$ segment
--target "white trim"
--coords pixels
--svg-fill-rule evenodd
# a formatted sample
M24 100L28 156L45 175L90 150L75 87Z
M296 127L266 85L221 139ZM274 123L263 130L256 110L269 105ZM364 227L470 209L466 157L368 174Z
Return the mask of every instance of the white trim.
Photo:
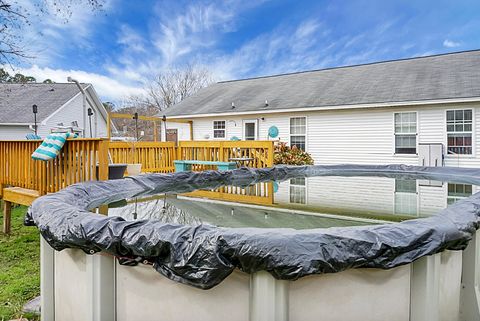
M414 110L416 111L394 111L393 114L393 129L392 127L393 133L393 156L396 157L418 157L419 141L419 115L418 111ZM395 134L396 136L395 129L395 115L398 114L402 114L405 113L415 113L416 115L416 130L415 134L416 138L416 152L411 154L405 153L396 153L396 139ZM411 134L405 134L408 135L413 135Z
M88 86L84 88L89 94L89 95L93 100L94 101L96 106L96 110L99 111L106 124L108 117L108 113L103 105L103 104L95 90L93 86L94 85L89 84ZM113 128L115 128L115 127L112 121ZM91 107L95 107L92 104Z
M288 179L288 190L289 204L300 205L309 205L308 202L309 199L308 194L308 179L307 177L303 177L304 179L305 185L291 184L291 180L297 178L303 178L301 177L295 177L293 178ZM292 197L291 191L291 187L294 187L303 188L305 192L305 203L299 203L291 202L291 195Z
M472 107L467 108L465 107L451 107L453 108L448 108L444 110L444 117L443 121L445 154L445 159L452 159L454 160L460 158L476 158L476 117L475 112L476 114L476 108ZM471 130L472 137L472 154L448 154L448 143L447 120L447 112L455 110L472 110L472 132Z
M308 152L308 116L304 115L305 116L298 115L294 115L296 116L290 116L289 119L288 124L289 128L288 132L289 146L291 146L291 136L303 136L301 135L292 135L291 132L291 119L294 118L305 118L305 135L304 133L305 139L305 152L309 153Z
M30 126L35 124L33 123L0 123L0 125L7 126Z
M245 124L249 123L253 123L255 126L255 133L254 131L255 136L254 139L255 141L259 139L259 124L258 119L242 119L242 140L246 140L245 137Z
M322 111L346 109L374 108L391 107L413 106L422 105L431 105L442 104L457 103L480 102L480 97L473 97L469 98L448 99L428 100L411 101L397 102L377 103L363 104L341 105L333 106L317 106L296 108L292 108L261 110L256 110L239 112L212 113L193 115L171 115L166 117L174 119L212 117L241 115L258 114L284 113L295 112Z
M212 130L212 134L211 139L214 140L227 140L227 120L221 119L219 120L212 120L211 128ZM224 132L224 137L215 137L214 133L215 131L216 130L220 130L222 129L215 129L214 127L214 123L216 122L223 122L225 123Z

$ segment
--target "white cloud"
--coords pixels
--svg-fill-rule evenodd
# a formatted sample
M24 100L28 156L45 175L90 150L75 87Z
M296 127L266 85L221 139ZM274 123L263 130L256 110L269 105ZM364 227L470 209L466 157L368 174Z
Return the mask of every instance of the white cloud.
M457 42L447 39L445 39L443 43L443 46L449 48L453 48L458 47L462 44L458 42Z
M35 77L38 81L42 81L46 79L50 79L61 84L67 82L67 77L70 76L80 82L93 84L94 87L98 94L102 97L104 101L113 101L118 102L131 95L139 94L143 92L142 86L129 85L122 81L111 78L104 75L77 70L69 70L45 68L38 67L36 64L28 68L17 68L13 71Z
M48 0L42 1L42 5L39 5L36 0L21 0L19 6L29 13L29 23L22 28L22 34L23 42L28 50L28 54L35 57L35 63L42 65L46 65L62 56L63 51L65 47L74 43L80 47L85 48L92 48L93 44L90 38L95 28L99 16L108 12L114 7L113 5L116 0L105 0L100 11L94 11L91 6L85 4L85 0L81 2L69 1L65 3L53 0Z

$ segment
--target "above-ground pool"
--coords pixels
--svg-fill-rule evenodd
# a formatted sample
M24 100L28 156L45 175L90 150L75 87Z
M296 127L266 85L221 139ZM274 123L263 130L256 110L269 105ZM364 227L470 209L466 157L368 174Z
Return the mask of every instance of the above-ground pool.
M345 166L280 167L272 169L145 175L113 181L78 184L39 199L32 205L29 216L42 232L42 320L383 320L478 320L478 238L476 234L480 212L480 196L476 196L480 183L480 170L391 166ZM196 190L214 191L220 200L193 197ZM270 202L255 202L259 190L266 186ZM238 194L240 202L225 202L219 193Z

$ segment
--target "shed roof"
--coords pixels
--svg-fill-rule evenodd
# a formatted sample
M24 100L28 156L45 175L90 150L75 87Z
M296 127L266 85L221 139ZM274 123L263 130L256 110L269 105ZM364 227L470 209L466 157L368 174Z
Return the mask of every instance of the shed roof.
M352 66L340 67L247 79L219 82L205 88L166 111L166 116L197 115L256 111L273 111L287 109L317 107L328 107L386 103L480 97L480 50L469 51L381 62ZM232 101L236 107L232 109Z
M32 105L36 104L38 107L37 121L42 121L80 92L78 87L73 83L55 83L51 84L37 83L16 84L6 83L0 83L0 123L33 123ZM83 88L87 88L90 84L82 84Z

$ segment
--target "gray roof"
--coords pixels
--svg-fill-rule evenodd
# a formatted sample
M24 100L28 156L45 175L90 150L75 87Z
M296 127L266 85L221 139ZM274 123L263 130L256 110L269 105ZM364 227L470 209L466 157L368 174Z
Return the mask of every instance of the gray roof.
M32 105L36 104L38 107L37 121L42 121L80 92L75 83L56 83L52 84L34 83L20 84L0 83L0 123L33 123ZM89 87L89 84L82 84L83 88Z
M476 97L480 97L480 50L471 51L359 65L333 68L232 81L220 82L207 87L166 111L166 116L192 115L286 109L312 107L329 107L351 105L430 100ZM269 106L264 106L267 99ZM234 101L235 108L231 108Z

